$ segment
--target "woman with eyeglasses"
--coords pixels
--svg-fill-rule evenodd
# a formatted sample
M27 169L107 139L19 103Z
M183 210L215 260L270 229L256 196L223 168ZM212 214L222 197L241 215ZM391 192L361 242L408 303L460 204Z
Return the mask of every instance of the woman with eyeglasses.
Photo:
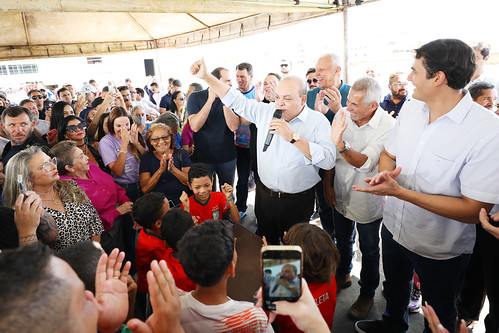
M98 142L94 142L89 138L87 136L85 122L81 118L71 115L64 118L59 125L58 132L58 142L61 142L65 140L70 140L76 143L77 147L81 149L90 161L98 165L101 170L110 174L110 170L104 163L98 149Z
M170 106L170 110L169 111L177 115L178 118L180 122L180 128L183 128L182 127L185 122L185 109L186 101L184 93L180 91L177 91L173 93L172 98L172 102Z
M19 180L24 184L24 191L34 191L41 197L43 207L53 218L57 225L59 238L51 247L54 253L74 243L86 240L100 241L100 236L104 229L102 223L96 210L83 190L72 180L59 180L56 158L51 158L43 152L41 148L33 146L16 154L7 165L3 196L3 203L5 207L14 208L16 200L21 191Z
M62 179L73 179L85 192L91 201L100 216L105 231L102 235L101 242L104 249L109 253L116 247L119 247L119 240L121 235L118 231L122 223L121 216L130 213L132 208L132 203L126 195L125 189L115 183L113 178L108 174L102 171L96 164L91 162L83 150L73 141L66 140L58 143L50 150L51 155L57 158L57 168Z
M152 125L147 132L146 141L149 148L149 152L142 156L140 166L140 184L143 193L154 192L159 192L164 193L167 198L175 206L180 204L180 197L183 191L189 192L187 174L191 165L191 161L187 152L183 149L176 149L175 144L174 137L168 126L160 123Z

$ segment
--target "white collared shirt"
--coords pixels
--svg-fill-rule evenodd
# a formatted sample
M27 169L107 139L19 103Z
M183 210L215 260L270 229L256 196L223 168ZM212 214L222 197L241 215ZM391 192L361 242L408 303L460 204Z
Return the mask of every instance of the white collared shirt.
M336 203L335 208L340 214L353 221L360 223L370 223L382 217L383 213L383 209L384 197L351 190L353 185L365 186L364 179L374 176L378 171L379 157L384 148L384 144L395 123L395 119L379 106L368 123L359 127L351 120L349 112L344 108L339 112L346 112L348 125L342 137L343 140L349 143L352 149L367 156L366 162L359 168L354 167L346 161L341 154L337 153L335 170L334 185Z
M385 145L386 151L396 157L396 164L403 168L397 180L405 188L422 193L458 197L465 196L478 201L499 204L499 154L497 150L499 146L499 118L471 100L471 94L467 93L451 111L429 124L429 109L425 103L414 99L405 103L402 112ZM393 239L406 248L424 257L435 259L448 259L464 254L472 253L475 239L475 226L437 215L410 203L393 197L388 197L385 204L384 224L393 235Z
M329 122L321 113L312 110L305 106L301 113L288 123L292 130L308 141L312 160L308 160L298 148L278 135L274 135L271 143L266 152L263 152L264 143L268 132L269 124L272 119L275 108L275 103L268 104L245 98L241 93L232 87L222 101L227 106L231 108L240 116L255 124L258 129L257 142L257 154L258 172L263 185L275 191L290 193L298 193L309 189L320 181L318 173L319 168L329 170L334 167L336 149L329 138L331 128Z

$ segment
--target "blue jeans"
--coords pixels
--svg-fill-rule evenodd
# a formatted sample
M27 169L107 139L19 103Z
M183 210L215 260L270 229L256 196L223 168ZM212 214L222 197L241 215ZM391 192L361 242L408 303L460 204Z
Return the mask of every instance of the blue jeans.
M218 176L220 188L225 183L229 184L229 185L233 186L234 182L235 173L236 167L236 159L230 161L222 163L216 164L210 164L206 163L213 175L215 172Z
M236 187L236 194L237 200L235 204L240 212L245 212L247 209L248 187L248 182L250 174L251 158L250 153L250 149L236 146L237 157L237 161L236 168L237 166L238 179Z
M354 237L355 233L355 223L359 234L359 239L360 249L362 253L362 264L359 283L361 287L360 291L360 295L366 298L373 298L380 279L379 266L380 254L379 241L380 243L379 232L382 218L366 224L357 223L345 217L334 209L334 216L337 245L340 255L340 262L336 274L339 278L343 278L349 275L352 268L353 246L355 239Z
M414 269L418 275L421 285L421 290L424 302L428 302L434 309L442 325L451 333L455 332L455 327L457 315L456 302L471 254L465 254L446 260L439 260L423 257L405 248L393 240L392 234L383 226L381 232L382 239L383 265L386 279L384 293L387 302L386 309L383 315L383 323L389 332L406 332L408 328L408 306L411 292ZM425 319L425 332L432 332Z

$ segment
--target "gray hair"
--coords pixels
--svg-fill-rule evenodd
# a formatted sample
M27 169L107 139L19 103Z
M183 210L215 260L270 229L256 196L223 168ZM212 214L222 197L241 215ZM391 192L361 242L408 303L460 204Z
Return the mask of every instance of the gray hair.
M339 66L340 64L341 59L340 58L337 54L333 53L324 53L326 54L322 54L320 58L318 59L327 57L331 58L331 62L332 62L334 66Z
M355 81L350 90L357 91L365 91L366 94L363 100L364 105L368 105L373 102L379 103L382 97L382 90L378 82L374 79L366 76L359 79Z
M3 206L10 208L14 208L16 199L20 193L18 179L18 175L21 175L25 187L25 191L32 190L31 185L32 174L29 168L29 164L34 155L40 152L43 152L42 148L36 146L32 146L19 152L10 159L5 168L5 178L3 188Z
M50 149L50 155L51 155L57 158L57 168L60 175L65 175L69 173L64 166L68 165L72 166L74 161L73 154L70 153L76 146L75 142L68 140L59 142Z
M169 111L167 112L165 112L158 117L154 122L155 123L162 123L172 128L176 126L178 127L179 125L179 120L176 114L173 113Z

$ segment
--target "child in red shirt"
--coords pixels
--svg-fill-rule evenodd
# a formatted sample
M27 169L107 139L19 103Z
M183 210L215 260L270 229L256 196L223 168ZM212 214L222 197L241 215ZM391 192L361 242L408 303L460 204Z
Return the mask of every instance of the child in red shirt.
M179 260L179 254L177 246L177 243L190 228L194 227L194 223L192 218L189 213L179 208L173 208L165 214L162 220L161 229L161 234L164 239L166 244L168 247L164 257L169 269L172 274L175 281L175 285L179 288L187 292L194 290L197 285L188 278Z
M212 192L213 180L210 170L204 163L196 163L191 166L188 172L188 176L189 188L193 191L194 195L189 197L184 191L180 198L182 204L182 208L188 212L197 219L196 225L210 219L220 220L225 219L230 219L234 223L238 223L240 218L232 196L233 190L232 186L226 183L221 187L222 192Z
M133 221L142 226L138 239L136 250L136 265L138 273L137 286L136 306L135 308L137 317L145 319L147 302L148 286L146 275L150 269L150 265L153 260L161 260L165 256L166 250L165 242L161 235L161 220L163 216L169 209L169 204L163 193L151 192L138 199L134 204L132 210Z
M283 240L283 245L297 245L301 246L303 253L303 276L307 282L308 286L323 317L331 331L336 303L336 293L337 289L336 282L334 275L339 259L339 253L329 234L319 227L306 223L301 223L295 225L289 229ZM283 332L301 332L294 324L289 316L285 316L277 315L275 322L279 324L279 330Z

